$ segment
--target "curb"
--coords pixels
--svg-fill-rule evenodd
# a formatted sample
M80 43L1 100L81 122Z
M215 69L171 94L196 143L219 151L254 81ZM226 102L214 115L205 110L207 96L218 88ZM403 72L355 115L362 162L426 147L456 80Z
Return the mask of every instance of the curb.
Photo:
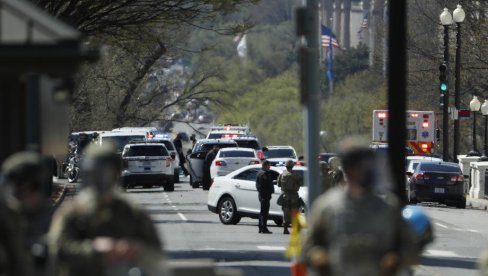
M476 199L468 197L467 200L467 205L471 206L473 208L481 209L486 211L487 209L488 211L488 200L480 199Z
M57 200L55 201L53 205L56 210L64 200L65 197L67 192L67 184L64 184L64 186L61 192L61 194Z

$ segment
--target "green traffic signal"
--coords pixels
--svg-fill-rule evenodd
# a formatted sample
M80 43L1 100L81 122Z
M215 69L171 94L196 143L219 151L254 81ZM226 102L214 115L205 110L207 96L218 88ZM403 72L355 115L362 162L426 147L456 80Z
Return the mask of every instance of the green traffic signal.
M446 82L441 82L440 84L440 88L441 92L446 92L448 88L448 86Z

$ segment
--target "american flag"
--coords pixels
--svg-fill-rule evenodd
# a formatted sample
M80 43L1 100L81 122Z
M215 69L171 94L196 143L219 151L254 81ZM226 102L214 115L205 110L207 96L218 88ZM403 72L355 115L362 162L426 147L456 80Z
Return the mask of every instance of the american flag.
M369 28L369 12L367 12L364 16L359 30L358 33L361 33L363 29L365 29Z
M332 45L332 46L336 48L340 48L340 45L336 38L335 34L332 31L332 30L322 25L321 28L321 38L322 46L325 47L330 47L331 43Z

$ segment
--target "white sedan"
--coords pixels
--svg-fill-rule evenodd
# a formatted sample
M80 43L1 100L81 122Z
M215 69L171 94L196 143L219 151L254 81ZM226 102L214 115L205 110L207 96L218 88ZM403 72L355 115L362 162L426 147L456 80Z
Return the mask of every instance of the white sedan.
M254 149L246 148L231 147L229 148L224 148L220 149L215 158L211 166L210 170L211 178L214 178L218 176L224 176L236 170L249 165L259 164L261 163Z
M222 177L216 177L209 191L207 204L210 211L219 215L220 220L224 224L237 224L242 217L258 218L260 211L260 203L258 199L258 193L256 189L256 181L257 175L261 170L261 165L249 165ZM283 212L280 206L276 202L282 190L277 186L275 186L275 192L272 197L270 205L269 219L274 221L277 225L283 224ZM286 169L283 167L271 167L274 181ZM299 192L300 197L306 201L308 191L307 187L301 187ZM302 176L307 168L300 166L296 166L293 171Z

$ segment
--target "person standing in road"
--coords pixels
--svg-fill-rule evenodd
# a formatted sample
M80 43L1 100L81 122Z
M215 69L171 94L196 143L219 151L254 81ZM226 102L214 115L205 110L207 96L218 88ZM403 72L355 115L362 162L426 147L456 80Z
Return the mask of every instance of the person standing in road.
M42 158L41 155L35 152L20 152L13 155L6 160L2 166L2 172L5 178L5 187L13 192L11 199L17 203L19 213L21 217L23 224L21 232L23 235L23 245L31 258L35 275L48 275L48 261L47 234L50 227L54 209L50 201L52 177L48 162L50 160Z
M211 179L210 168L219 150L219 146L215 145L212 149L212 150L208 152L205 158L204 163L203 173L202 186L204 190L208 190L210 187L211 183Z
M183 172L185 176L186 176L190 175L185 166L186 160L185 156L183 152L183 146L182 141L181 134L178 134L174 140L173 142L177 152L179 159L179 165Z
M260 202L259 228L259 233L269 234L273 233L267 228L267 222L269 214L270 204L271 197L274 192L274 187L272 175L270 171L270 165L269 161L265 160L262 164L262 171L258 173L256 180L256 188L258 192L258 198Z
M397 275L399 270L413 263L418 256L414 246L412 234L403 218L399 207L386 201L372 192L375 181L374 160L374 154L370 149L359 147L346 150L342 155L342 165L346 181L345 187L335 187L315 201L312 207L310 228L302 252L304 260L309 267L320 275L365 275Z
M100 148L93 146L87 149L87 153L82 165L83 181L84 188L71 204L62 206L60 210L55 214L49 234L50 253L52 257L54 274L58 276L117 275L130 275L129 271L138 268L140 273L147 275L161 275L160 268L163 257L162 245L153 223L147 213L123 197L116 189L121 173L121 160L114 148L105 145Z
M294 162L292 160L288 160L285 165L286 169L283 173L279 175L277 182L278 187L281 187L282 192L283 196L282 209L284 213L284 225L283 223L284 230L283 234L289 234L288 228L291 224L291 215L293 210L298 210L300 206L300 198L298 194L299 189L303 184L302 179L297 175L292 172L294 166Z

